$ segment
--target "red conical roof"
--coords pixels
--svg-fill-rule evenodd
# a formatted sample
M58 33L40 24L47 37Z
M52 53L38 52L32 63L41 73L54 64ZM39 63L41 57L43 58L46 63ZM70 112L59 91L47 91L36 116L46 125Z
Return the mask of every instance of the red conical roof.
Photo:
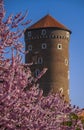
M66 30L70 32L71 32L69 29L55 19L51 16L49 15L47 15L45 16L38 21L27 29L32 29L45 28L52 27L56 27L60 29Z

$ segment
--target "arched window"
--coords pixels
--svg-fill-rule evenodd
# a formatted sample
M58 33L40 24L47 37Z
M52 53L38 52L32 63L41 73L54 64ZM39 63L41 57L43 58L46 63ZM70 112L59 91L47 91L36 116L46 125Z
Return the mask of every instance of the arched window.
M31 37L31 31L28 31L28 37Z
M68 63L68 59L65 59L65 64L67 67Z
M38 57L38 64L42 64L43 62L43 58L42 57Z
M55 35L53 34L50 36L53 38L55 38Z
M42 29L41 35L46 35L46 29Z
M57 38L59 38L58 35Z
M62 50L62 44L57 44L57 49Z
M63 88L60 88L59 90L62 94L63 92Z
M46 49L47 48L47 44L46 43L42 43L42 49Z
M37 77L39 75L40 71L41 70L37 69L35 71L35 77Z
M28 51L32 51L32 45L28 45Z
M69 38L69 32L66 32L66 37Z
M62 38L60 35L60 40Z

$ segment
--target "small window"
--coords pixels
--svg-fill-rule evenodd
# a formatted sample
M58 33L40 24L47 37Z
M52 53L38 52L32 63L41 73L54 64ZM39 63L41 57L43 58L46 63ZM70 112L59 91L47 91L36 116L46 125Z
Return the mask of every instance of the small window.
M65 59L65 64L67 67L68 63L68 59Z
M43 63L43 59L44 58L40 57L38 59L38 64L42 64Z
M46 30L44 28L41 33L42 35L46 35Z
M58 39L58 36L57 37Z
M59 89L60 93L63 93L63 88L61 88Z
M66 37L69 38L69 32L66 32Z
M32 51L32 45L28 45L28 51Z
M47 48L47 44L45 43L42 44L42 49L46 49Z
M35 71L35 77L37 77L39 75L40 71L41 70L37 69Z
M62 48L62 44L58 44L57 47L57 49L61 50Z
M50 36L53 38L55 38L55 35L53 34Z
M31 37L31 31L28 31L28 37Z

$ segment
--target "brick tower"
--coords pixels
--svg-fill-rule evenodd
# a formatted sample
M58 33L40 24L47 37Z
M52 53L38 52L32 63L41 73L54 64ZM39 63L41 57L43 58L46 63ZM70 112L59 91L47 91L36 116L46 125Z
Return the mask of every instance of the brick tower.
M69 42L71 31L64 26L64 25L60 23L52 17L49 15L47 15L41 19L37 22L25 30L25 39L26 47L25 47L29 52L25 57L25 62L28 63L33 61L33 65L31 67L32 72L35 77L41 72L43 68L47 67L48 69L48 70L44 76L39 80L40 87L43 89L44 93L44 95L47 95L51 90L55 93L59 91L65 96L66 101L69 101Z

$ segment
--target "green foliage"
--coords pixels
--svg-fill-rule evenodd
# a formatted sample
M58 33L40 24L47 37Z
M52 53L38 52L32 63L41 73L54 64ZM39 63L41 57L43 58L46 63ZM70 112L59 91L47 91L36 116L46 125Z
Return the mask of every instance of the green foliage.
M72 121L73 119L76 120L78 119L78 115L74 113L70 113L69 117Z
M72 125L72 121L65 121L65 123L64 121L62 125L71 127Z

